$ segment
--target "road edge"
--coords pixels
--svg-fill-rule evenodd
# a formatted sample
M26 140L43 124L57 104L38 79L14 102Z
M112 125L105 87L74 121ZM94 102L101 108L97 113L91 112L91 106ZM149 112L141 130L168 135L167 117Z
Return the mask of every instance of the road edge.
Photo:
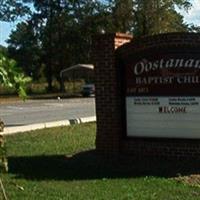
M5 127L3 132L0 132L1 135L10 135L14 134L19 133L30 131L38 130L41 129L57 127L68 126L76 124L87 123L92 122L96 122L96 116L89 116L91 117L76 118L67 120L57 121L48 122L42 123L33 124L21 126L7 127Z

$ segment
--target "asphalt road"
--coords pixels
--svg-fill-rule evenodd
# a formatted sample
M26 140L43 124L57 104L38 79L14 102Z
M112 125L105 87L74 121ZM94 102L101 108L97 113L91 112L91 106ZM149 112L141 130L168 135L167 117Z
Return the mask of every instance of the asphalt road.
M95 115L95 98L75 98L77 99L45 100L28 100L25 102L19 102L4 104L0 104L0 117L4 122L7 127L25 125L38 123L56 121L77 118L93 116Z

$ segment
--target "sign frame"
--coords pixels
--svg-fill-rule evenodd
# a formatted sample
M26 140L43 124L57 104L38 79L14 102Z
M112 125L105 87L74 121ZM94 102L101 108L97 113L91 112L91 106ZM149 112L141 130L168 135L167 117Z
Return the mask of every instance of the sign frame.
M169 54L176 57L176 55L186 55L189 57L193 57L197 56L200 61L200 47L196 48L191 46L186 48L186 47L181 48L180 44L178 47L172 44L170 49L169 45L165 48L159 46L158 48L148 48L140 50L137 50L133 52L129 52L117 60L117 64L119 67L119 75L121 82L122 105L122 111L123 125L124 139L134 139L150 140L154 140L152 141L159 140L165 141L168 140L177 141L181 139L182 140L199 140L200 138L188 138L176 137L172 137L164 136L166 137L143 136L139 136L135 135L131 136L127 134L127 114L126 99L127 95L126 94L127 84L127 80L125 75L126 71L125 70L127 65L129 65L135 61L145 57L152 57L156 54L165 54L163 55ZM174 95L174 94L171 96L177 96L181 97L183 96L187 97L191 96L186 94L182 95ZM146 95L142 94L141 97L144 96L154 97L155 95ZM162 95L160 96L166 97L170 96L166 94L167 95ZM198 96L199 98L200 96L200 91ZM154 56L154 58L152 60L156 58Z

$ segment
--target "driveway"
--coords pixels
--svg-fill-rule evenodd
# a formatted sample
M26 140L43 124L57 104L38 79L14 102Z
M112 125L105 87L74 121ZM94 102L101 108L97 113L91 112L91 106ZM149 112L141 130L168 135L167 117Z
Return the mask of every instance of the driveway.
M19 102L4 104L0 105L0 117L5 123L6 127L17 126L32 124L46 122L56 121L69 119L76 118L95 116L95 98L73 98L75 99L47 100L28 100L25 102Z

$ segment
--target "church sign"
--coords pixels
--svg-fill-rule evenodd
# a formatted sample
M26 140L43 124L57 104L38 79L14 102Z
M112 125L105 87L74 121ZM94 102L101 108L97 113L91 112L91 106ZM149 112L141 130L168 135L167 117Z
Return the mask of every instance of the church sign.
M146 155L152 158L187 159L200 160L200 33L168 33L149 36L136 37L120 33L113 34L104 34L96 36L93 41L93 55L95 70L95 100L97 121L96 144L96 150L107 158L112 158L116 155L117 159L124 155L129 160L146 159Z
M184 138L193 139L200 138L200 54L196 51L190 50L185 52L180 49L167 50L163 49L164 50L145 52L139 52L132 55L130 54L124 65L124 87L123 92L125 96L126 124L127 137L146 137L169 138Z

